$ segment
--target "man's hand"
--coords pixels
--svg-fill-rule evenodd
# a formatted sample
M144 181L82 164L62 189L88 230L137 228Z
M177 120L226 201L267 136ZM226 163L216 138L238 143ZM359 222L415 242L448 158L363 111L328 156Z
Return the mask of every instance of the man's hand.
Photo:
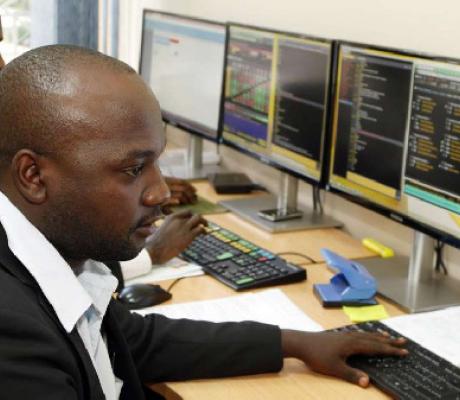
M147 243L146 248L150 255L153 264L162 264L177 256L194 240L196 236L205 232L205 227L207 223L201 215L195 215L188 211L182 211L167 216L162 224Z
M400 348L406 342L404 338L394 339L379 333L371 334L372 333L350 332L345 333L333 332L310 333L291 330L282 330L282 347L284 357L294 357L302 360L314 371L329 375L335 376L359 385L362 387L367 387L369 383L369 377L365 372L351 367L346 363L346 359L353 354L373 355L403 356L408 354L407 350Z
M188 182L182 179L170 177L165 177L165 180L171 193L171 196L167 204L167 206L183 204L191 204L197 201L196 189Z

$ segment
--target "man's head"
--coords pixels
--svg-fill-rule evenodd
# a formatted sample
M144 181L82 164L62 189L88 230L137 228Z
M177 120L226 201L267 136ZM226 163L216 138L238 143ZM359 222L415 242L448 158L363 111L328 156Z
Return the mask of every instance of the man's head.
M157 165L157 160L165 144L158 104L151 91L138 75L128 65L97 52L73 46L54 45L42 47L28 52L9 63L0 73L0 188L42 232L69 262L80 262L88 258L100 260L121 260L133 258L144 245L148 230L146 226L160 214L160 206L167 198L169 193Z

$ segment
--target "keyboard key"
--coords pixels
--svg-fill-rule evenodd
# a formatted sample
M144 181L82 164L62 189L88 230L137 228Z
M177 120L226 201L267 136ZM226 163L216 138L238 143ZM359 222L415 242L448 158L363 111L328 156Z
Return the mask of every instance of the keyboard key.
M225 252L221 254L216 257L216 259L220 261L228 259L233 257L233 253L229 252Z
M242 278L237 281L236 280L236 284L241 285L245 285L243 284L249 283L255 280L254 279L254 278L247 276L249 277L246 277Z

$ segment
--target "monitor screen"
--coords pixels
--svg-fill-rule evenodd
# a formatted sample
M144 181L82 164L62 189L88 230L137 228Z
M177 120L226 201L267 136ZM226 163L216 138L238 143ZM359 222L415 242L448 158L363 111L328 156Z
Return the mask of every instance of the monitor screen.
M333 115L331 159L329 185L334 189L344 192L389 215L398 221L424 225L425 230L433 230L436 236L449 236L454 242L460 239L459 197L460 191L460 67L447 61L437 61L423 56L346 44L341 44L338 53L337 86Z
M263 161L317 181L321 179L322 155L327 109L332 44L327 41L309 38L299 35L276 32L236 25L230 25L226 57L226 78L223 113L223 143L228 143L254 155Z
M411 106L411 118L409 127L407 155L404 188L405 193L460 215L460 67L438 63L417 63L414 70L413 96Z
M163 116L165 120L192 132L201 134L211 139L217 140L223 81L226 32L225 25L207 21L151 11L145 11L144 15L141 51L140 74L150 85L159 101Z

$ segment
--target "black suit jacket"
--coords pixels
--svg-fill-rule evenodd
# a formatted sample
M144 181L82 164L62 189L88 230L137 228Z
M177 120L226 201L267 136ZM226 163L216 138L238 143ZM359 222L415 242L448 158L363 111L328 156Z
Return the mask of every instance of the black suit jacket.
M112 299L103 322L103 330L106 335L109 353L116 376L124 381L121 398L130 400L145 399L143 384L157 382L228 376L278 371L282 365L280 330L276 327L252 322L215 324L207 322L184 320L171 320L162 316L153 314L144 318L131 313L119 302ZM94 400L105 399L90 358L76 329L68 335L36 282L19 260L9 250L5 233L0 224L0 399L5 400L31 399L56 400Z

